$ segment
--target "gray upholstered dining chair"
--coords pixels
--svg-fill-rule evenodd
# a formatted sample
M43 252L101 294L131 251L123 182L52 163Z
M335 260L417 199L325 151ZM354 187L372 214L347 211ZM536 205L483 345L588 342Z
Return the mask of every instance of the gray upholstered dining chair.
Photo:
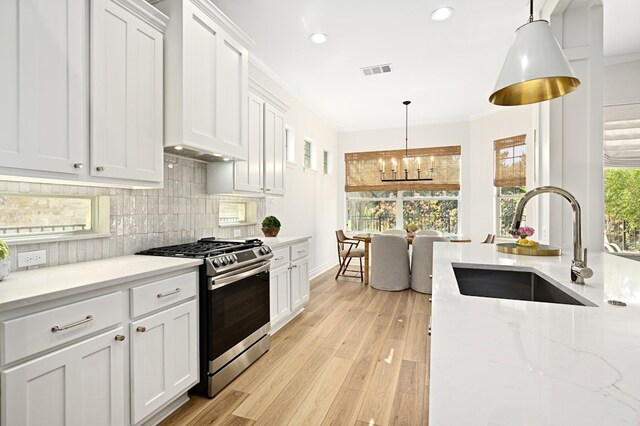
M409 262L409 258L406 239L398 235L373 235L371 245L371 265L370 286L375 289L389 291L399 291L409 288L409 277L410 271Z
M431 294L432 290L433 251L433 246L434 242L450 242L447 238L436 236L431 236L419 235L413 238L413 251L411 265L411 288L418 292Z

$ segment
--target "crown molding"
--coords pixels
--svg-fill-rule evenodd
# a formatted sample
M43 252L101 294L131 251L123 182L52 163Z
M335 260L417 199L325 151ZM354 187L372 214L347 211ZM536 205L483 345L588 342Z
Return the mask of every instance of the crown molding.
M245 48L250 51L255 47L255 42L237 25L229 18L216 6L210 0L189 0L216 23L221 26L223 30L241 44Z
M257 81L250 77L248 83L249 86L249 90L256 94L273 106L277 109L284 114L288 111L290 107L273 93Z
M113 2L137 17L157 30L164 33L170 19L160 11L144 0L112 0Z

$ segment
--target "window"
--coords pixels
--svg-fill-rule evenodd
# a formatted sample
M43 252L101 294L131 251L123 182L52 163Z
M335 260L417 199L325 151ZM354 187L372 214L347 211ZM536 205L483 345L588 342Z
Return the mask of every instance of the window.
M32 239L39 236L50 236L61 235L68 236L89 234L101 232L108 232L108 216L109 206L108 197L23 194L0 194L0 238L7 239ZM107 223L107 229L101 229L101 222ZM98 219L106 216L107 220Z
M286 161L293 163L295 163L295 132L292 127L286 126L285 129L286 153Z
M257 217L257 202L244 199L237 200L232 199L230 200L220 200L219 205L219 215L218 222L219 226L226 226L251 225L256 223Z
M620 105L605 106L604 111L604 194L605 248L608 252L626 251L640 252L640 209L638 205L638 195L640 191L640 102Z
M305 138L304 143L304 161L303 165L305 169L311 169L316 170L315 146L315 142L313 140Z
M378 192L353 192L347 193L347 206L346 229L350 231L369 232L378 232L390 229L403 229L408 224L415 224L420 229L429 229L438 230L447 235L453 235L458 233L459 215L459 191L382 191Z
M496 206L497 217L496 224L496 234L500 237L510 237L509 230L518 203L526 191L526 158L527 154L526 139L526 135L520 135L494 141L494 185L497 189ZM523 215L522 225L525 224L525 216Z
M331 172L330 165L331 167L330 160L330 152L324 149L323 154L323 173L328 176Z

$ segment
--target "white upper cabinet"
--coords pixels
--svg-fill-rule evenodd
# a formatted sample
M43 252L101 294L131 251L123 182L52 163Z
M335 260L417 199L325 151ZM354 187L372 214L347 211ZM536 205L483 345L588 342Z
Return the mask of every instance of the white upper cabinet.
M156 21L152 13L155 9L142 0L93 0L92 4L91 25L91 175L105 177L161 182L163 177L162 129L163 119L163 23ZM138 12L147 9L147 14Z
M248 117L247 122L248 134L247 157L246 161L236 161L234 167L235 176L234 181L235 185L234 189L240 191L248 191L261 193L263 190L263 100L251 92L248 98Z
M269 195L283 195L285 190L284 184L285 174L285 131L284 116L276 109L269 104L265 104L264 113L264 132L265 172L265 192Z
M178 146L204 154L219 154L235 159L246 159L247 137L247 126L248 49L254 43L208 0L161 0L154 4L171 18L165 37L165 146L170 147Z
M0 71L0 167L76 174L80 173L86 140L87 122L86 88L87 83L86 60L86 12L87 2L74 0L1 0L0 5L0 56L2 60Z

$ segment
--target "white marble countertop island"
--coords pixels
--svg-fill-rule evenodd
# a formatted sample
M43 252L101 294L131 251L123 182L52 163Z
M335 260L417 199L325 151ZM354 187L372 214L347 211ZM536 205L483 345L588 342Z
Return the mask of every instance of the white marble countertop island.
M498 253L494 244L455 244L437 243L434 253L429 413L430 426L471 425L640 425L640 262L607 254L589 254L589 265L595 273L584 285L571 284L569 277L571 256L551 257L520 256ZM589 301L598 306L577 306L460 295L453 266L494 269L514 269L535 272L580 299ZM612 306L606 302L611 299L626 302L626 307Z

